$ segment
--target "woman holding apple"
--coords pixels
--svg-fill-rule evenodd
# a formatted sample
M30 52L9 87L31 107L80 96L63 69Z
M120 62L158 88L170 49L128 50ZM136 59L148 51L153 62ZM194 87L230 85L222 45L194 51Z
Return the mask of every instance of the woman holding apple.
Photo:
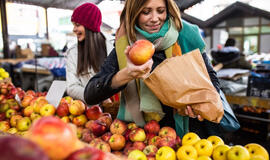
M101 69L88 83L85 89L84 95L85 99L88 104L94 104L107 98L120 91L122 92L120 105L117 118L126 121L134 121L137 125L142 126L150 119L160 120L159 122L161 126L170 126L176 129L177 134L181 137L189 130L188 121L189 117L196 118L202 122L202 116L194 114L191 107L187 106L185 110L186 116L181 116L170 107L166 106L159 101L144 84L141 79L148 75L157 66L166 59L167 52L173 55L181 55L198 48L200 49L213 85L219 92L219 83L216 74L211 65L204 50L205 44L200 34L198 27L180 19L180 12L177 6L173 0L126 0L125 5L120 18L121 23L116 35L116 40L115 47L106 60ZM136 65L132 63L129 56L131 48L130 46L140 39L145 39L153 43L155 47L155 51L151 59L141 65ZM157 109L156 106L161 106L161 110ZM167 48L173 48L170 50Z
M73 32L77 35L78 44L73 46L68 50L67 55L66 77L67 83L67 94L75 99L79 99L84 101L84 88L91 77L92 77L98 72L101 65L107 56L107 52L109 53L112 47L112 46L106 39L104 35L100 32L100 28L102 21L102 16L100 11L97 6L91 3L86 3L81 5L75 9L72 15L71 20L73 24Z

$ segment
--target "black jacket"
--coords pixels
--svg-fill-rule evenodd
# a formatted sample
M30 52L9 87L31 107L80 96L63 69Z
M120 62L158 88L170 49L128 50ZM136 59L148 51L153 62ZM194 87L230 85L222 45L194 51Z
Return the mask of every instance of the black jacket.
M111 86L111 82L112 78L119 70L118 62L116 52L114 48L103 64L99 72L93 77L90 80L85 88L84 94L84 98L87 104L91 105L100 103L102 101L110 97L116 93L120 91L126 87L126 85L120 87L116 89L112 89ZM219 84L218 78L216 77L216 73L213 69L212 65L209 60L205 52L202 55L207 69L211 80L213 84L217 91L220 89ZM155 52L155 53L152 58L154 63L153 64L152 70L166 58L166 57L163 50L159 52Z
M95 76L91 78L86 87L84 93L84 98L86 102L90 105L96 104L110 97L116 93L117 93L126 87L126 85L120 87L116 89L112 89L111 86L112 77L119 71L119 69L117 57L115 49L114 49L107 58L102 66L100 70ZM212 66L205 52L202 55L207 69L212 82L217 91L220 89L219 84L218 78L216 76L216 72L214 71ZM166 106L162 104L162 108L166 115L170 115L165 117L158 123L162 126L170 126L174 128L175 128L174 124L173 113L173 108ZM159 52L155 52L152 58L154 63L153 64L152 70L166 58L166 57L163 50Z

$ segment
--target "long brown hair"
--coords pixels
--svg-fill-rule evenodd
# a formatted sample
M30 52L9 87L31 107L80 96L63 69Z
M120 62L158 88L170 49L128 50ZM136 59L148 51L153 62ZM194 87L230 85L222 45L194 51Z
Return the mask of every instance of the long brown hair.
M131 40L134 42L136 41L135 26L136 23L139 15L143 9L144 5L147 1L148 0L126 0L124 8L120 16L120 23L123 24L124 24L127 35L130 39ZM180 30L182 27L180 12L178 7L174 0L165 0L167 8L167 12L170 18L172 18L175 24L176 28L180 31Z
M93 68L94 72L98 72L103 62L107 56L106 43L106 39L104 35L100 32L92 32L92 31L85 28L85 37L84 41L80 42L78 42L78 54L77 71L77 75L83 75L88 73L88 69Z

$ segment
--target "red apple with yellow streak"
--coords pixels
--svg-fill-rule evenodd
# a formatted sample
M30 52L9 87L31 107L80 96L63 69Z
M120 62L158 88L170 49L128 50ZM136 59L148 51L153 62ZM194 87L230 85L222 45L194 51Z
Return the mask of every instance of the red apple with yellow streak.
M24 118L20 115L15 115L11 116L10 120L10 124L12 127L16 127L17 121L22 118Z
M80 115L84 113L86 107L84 103L85 102L83 102L80 100L73 100L70 105L69 108L69 112L73 115Z
M141 65L145 63L150 59L151 59L155 51L155 47L154 46L150 41L146 40L137 40L131 47L128 56L131 62L136 65Z
M123 136L119 134L113 134L110 138L108 142L112 150L118 151L119 150L123 149L125 145L125 140L124 136Z
M35 122L30 128L28 132L29 133L24 136L39 145L46 153L50 158L51 159L64 159L68 157L71 153L83 147L84 147L81 141L78 140L76 133L77 132L73 130L72 126L60 120L60 118L51 116L46 116L48 117L43 117Z
M59 104L56 110L56 114L61 117L68 116L69 114L69 108L70 104L66 102L63 102Z
M93 105L95 106L87 107L86 111L86 115L89 120L97 120L102 114L103 113L101 108L97 105Z

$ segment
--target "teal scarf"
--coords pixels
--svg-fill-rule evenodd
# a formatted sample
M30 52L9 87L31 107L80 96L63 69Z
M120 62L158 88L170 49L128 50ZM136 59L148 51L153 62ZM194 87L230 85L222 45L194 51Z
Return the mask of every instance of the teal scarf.
M135 27L136 31L138 32L145 37L145 38L153 43L155 40L161 37L164 37L167 32L168 32L169 26L169 19L167 19L161 28L159 32L153 33L152 34L145 31L136 26Z

